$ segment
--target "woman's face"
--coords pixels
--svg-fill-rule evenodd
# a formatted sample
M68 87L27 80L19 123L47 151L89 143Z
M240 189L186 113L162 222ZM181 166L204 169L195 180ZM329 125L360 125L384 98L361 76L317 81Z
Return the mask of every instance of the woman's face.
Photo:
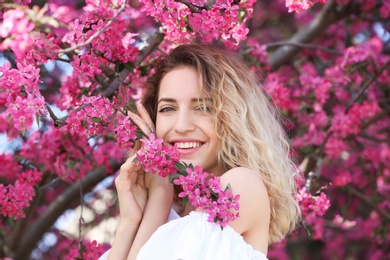
M161 80L159 89L156 122L156 133L158 137L163 139L165 143L175 145L181 154L182 161L203 167L205 171L218 175L222 174L222 169L218 166L217 153L217 146L218 140L214 128L214 121L208 110L204 108L201 94L199 88L198 77L194 68L181 66L167 73Z

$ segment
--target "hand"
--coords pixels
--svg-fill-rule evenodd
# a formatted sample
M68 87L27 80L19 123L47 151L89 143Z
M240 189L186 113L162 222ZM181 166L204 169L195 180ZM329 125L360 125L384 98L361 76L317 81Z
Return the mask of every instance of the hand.
M142 104L138 104L137 107L138 113L139 115L136 114L129 111L127 112L132 121L138 126L140 130L147 135L154 132L155 126L154 128L154 124L149 115L147 111Z
M119 204L120 211L121 221L128 221L134 224L139 224L142 219L143 214L147 200L147 193L148 191L145 182L145 173L141 166L136 165L133 161L135 157L135 153L134 155L128 158L125 163L121 166L120 170L120 174L115 178L115 184L117 189Z
M121 220L129 221L134 224L139 224L142 219L148 196L148 190L151 177L149 173L145 178L145 173L140 165L136 165L133 161L136 155L134 153L121 167L119 176L115 180L115 184L117 188L120 211ZM139 115L129 112L128 114L132 120L144 133L149 134L154 131L154 125L149 115L144 107L140 103L137 107Z

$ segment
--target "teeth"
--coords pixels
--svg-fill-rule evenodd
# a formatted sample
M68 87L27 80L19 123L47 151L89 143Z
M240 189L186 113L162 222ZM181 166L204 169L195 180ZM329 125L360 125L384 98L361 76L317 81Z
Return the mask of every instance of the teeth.
M176 143L177 147L177 148L182 149L195 148L200 146L200 143L198 142L182 142L180 143Z

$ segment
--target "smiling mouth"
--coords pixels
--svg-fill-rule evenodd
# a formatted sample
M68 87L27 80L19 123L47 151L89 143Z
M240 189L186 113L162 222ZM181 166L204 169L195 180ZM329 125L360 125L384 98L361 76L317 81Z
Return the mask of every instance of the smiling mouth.
M175 144L177 148L180 149L191 149L196 148L202 145L202 143L200 142L175 142L177 143L173 143L174 146Z

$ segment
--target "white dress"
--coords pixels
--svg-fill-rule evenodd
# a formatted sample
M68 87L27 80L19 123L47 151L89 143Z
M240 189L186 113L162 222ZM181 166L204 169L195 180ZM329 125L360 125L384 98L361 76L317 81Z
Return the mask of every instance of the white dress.
M207 213L197 212L193 211L187 216L180 218L175 211L171 210L169 218L169 222L159 227L141 249L136 260L152 260L156 259L161 260L216 260L220 259L227 260L267 260L267 257L261 252L254 250L252 246L245 242L242 236L229 226L221 229L219 225L207 221ZM108 255L107 251L99 260L105 260Z

